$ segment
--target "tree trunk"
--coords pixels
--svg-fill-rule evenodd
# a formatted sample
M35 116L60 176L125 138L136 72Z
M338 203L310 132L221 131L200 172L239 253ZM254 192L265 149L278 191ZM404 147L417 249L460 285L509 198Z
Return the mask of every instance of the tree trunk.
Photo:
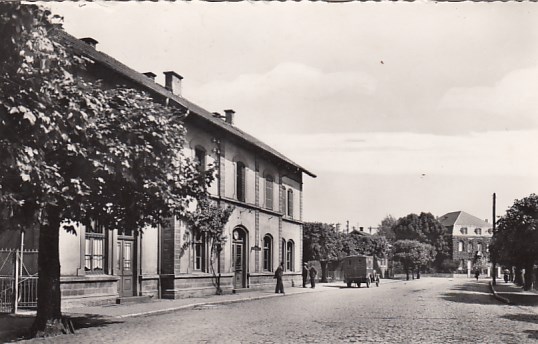
M420 279L420 269L417 269L417 274L416 272L417 279Z
M32 327L33 336L42 337L57 335L63 333L67 333L66 328L62 322L60 280L59 243L59 239L60 221L58 209L48 209L47 213L48 219L48 224L40 226L39 239L38 266L38 289L37 314Z
M497 270L496 263L494 260L492 263L492 285L496 285L496 278Z
M515 284L519 286L523 286L522 270L520 267L516 267L515 269L514 280L514 284Z
M526 291L531 290L534 279L533 266L533 264L528 264L525 269L524 280L524 284L523 289Z
M410 270L406 269L406 280L409 280L410 279L409 275L409 271Z
M323 283L327 283L327 273L328 261L320 261L322 273L321 281L319 282Z

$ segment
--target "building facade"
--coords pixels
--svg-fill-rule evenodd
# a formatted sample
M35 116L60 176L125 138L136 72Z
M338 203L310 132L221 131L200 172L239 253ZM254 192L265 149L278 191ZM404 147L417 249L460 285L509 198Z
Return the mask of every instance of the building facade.
M226 292L246 288L274 287L273 275L280 262L284 263L285 283L301 280L302 254L303 175L316 176L267 145L234 126L234 110L225 110L223 114L209 112L181 96L182 77L174 72L165 72L165 86L154 82L155 74L138 72L96 49L97 41L90 38L77 39L64 32L58 32L58 40L92 62L80 77L103 81L104 87L125 86L147 92L156 102L181 108L188 114L183 121L186 128L186 154L200 163L201 168L210 165L217 166L216 179L208 188L211 198L224 206L233 204L234 210L225 228L226 242L218 259L212 259L208 244L201 238L193 237L184 221L178 218L172 219L158 228L144 228L141 232L130 228L103 228L96 222L92 229L77 225L77 236L61 231L60 243L61 283L63 306L110 303L125 297L148 296L159 298L177 298L215 294L215 275L220 273L222 289ZM12 246L20 247L19 236L11 233ZM29 245L37 245L36 239L27 235L25 241Z
M458 211L444 214L438 219L451 235L452 247L452 258L458 265L457 272L469 275L473 272L473 265L479 258L482 262L483 269L481 273L490 276L492 267L489 257L489 245L493 235L493 228L492 224L484 220L478 218L463 211Z

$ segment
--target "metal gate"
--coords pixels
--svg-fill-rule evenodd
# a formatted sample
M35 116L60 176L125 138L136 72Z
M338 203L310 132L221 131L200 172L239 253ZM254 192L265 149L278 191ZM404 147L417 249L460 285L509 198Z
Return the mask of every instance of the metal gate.
M11 312L15 313L20 309L35 309L37 306L37 283L38 279L37 272L37 250L0 249L0 313L7 313Z

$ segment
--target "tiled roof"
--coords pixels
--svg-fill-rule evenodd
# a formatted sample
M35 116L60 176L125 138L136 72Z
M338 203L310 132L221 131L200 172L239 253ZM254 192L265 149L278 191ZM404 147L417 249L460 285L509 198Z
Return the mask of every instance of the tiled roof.
M444 215L439 218L439 220L443 226L447 227L457 225L466 226L483 227L488 228L492 226L491 224L481 219L467 213L463 211L458 211L454 212L451 212Z
M263 142L252 136L220 119L214 117L212 113L193 103L184 98L174 94L164 87L156 83L145 75L136 71L108 55L98 51L94 48L69 34L64 31L60 30L57 32L60 39L78 52L96 62L105 66L129 79L150 92L158 94L171 100L184 108L189 110L189 116L196 116L210 122L224 131L239 139L251 144L263 151L315 178L316 175L304 168Z

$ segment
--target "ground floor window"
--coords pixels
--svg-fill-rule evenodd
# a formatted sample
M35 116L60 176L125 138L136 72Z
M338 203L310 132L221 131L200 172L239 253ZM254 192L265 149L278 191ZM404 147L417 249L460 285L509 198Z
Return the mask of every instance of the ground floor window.
M294 271L294 242L291 240L287 242L286 249L286 267L288 271Z
M272 271L272 238L270 235L266 235L263 240L263 267L264 271Z
M203 235L197 235L193 243L194 253L193 257L194 255L193 269L197 271L201 271L206 272L206 251L207 253L206 246L206 242L204 239Z
M85 240L85 272L88 274L105 274L105 261L106 263L105 254L106 253L105 246L105 230L96 220L86 229Z

